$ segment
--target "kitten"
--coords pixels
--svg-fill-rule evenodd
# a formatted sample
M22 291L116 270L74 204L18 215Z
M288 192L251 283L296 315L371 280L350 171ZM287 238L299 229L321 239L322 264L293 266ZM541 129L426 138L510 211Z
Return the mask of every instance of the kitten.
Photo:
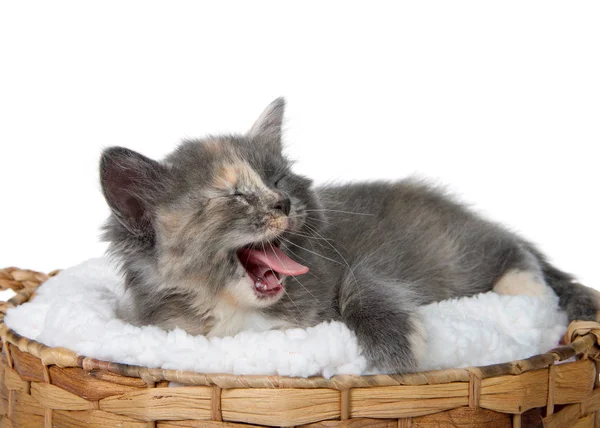
M493 290L506 294L542 294L554 289L570 319L595 319L597 307L591 290L573 282L572 277L553 267L533 245L498 225L481 218L431 186L415 180L312 187L310 180L294 173L282 151L281 130L285 101L278 99L269 105L246 135L225 135L184 142L161 163L127 149L115 147L104 150L100 167L102 190L112 212L104 230L110 253L120 261L130 302L119 309L119 316L137 325L157 325L169 330L178 326L193 334L212 336L232 335L244 329L261 330L311 326L326 320L340 320L354 331L372 368L399 373L411 371L426 347L420 321L415 311L419 305Z

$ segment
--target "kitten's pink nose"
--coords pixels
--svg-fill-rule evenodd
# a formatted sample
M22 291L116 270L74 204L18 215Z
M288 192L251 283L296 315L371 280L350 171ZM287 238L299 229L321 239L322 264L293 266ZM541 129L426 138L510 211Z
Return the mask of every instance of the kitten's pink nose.
M287 195L281 194L279 200L273 205L273 209L282 211L286 216L290 214L291 208L291 203L290 199Z

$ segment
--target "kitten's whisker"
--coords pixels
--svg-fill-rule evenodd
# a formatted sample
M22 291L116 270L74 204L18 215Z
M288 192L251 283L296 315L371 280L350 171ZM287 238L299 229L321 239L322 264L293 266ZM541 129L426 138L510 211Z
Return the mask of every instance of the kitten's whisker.
M305 222L314 221L319 222L327 226L328 222L327 220L315 217L311 217L305 213L301 213L303 214L292 214L287 216L290 218L299 219L305 221Z
M321 221L321 224L316 224L311 221L311 219L306 219L304 223L305 224L313 227L316 229L324 229L328 227L329 225L330 224L326 221Z
M346 259L343 256L338 250L336 247L331 244L330 240L324 237L320 234L313 228L307 225L308 229L317 235L329 245L342 259L350 271L352 272L352 270Z
M311 239L326 239L324 238L319 238L309 235L299 233L291 231L288 229L286 229L274 227L277 230L282 231L282 232L291 234L291 235L303 237Z
M341 210L325 209L314 209L310 210L305 210L305 212L334 212L348 214L358 215L371 216L375 216L375 214L369 213L362 213L346 211Z
M295 258L299 259L307 263L308 264L310 264L310 261L300 256L292 250L290 248L286 248L286 250L293 254ZM313 277L318 280L320 280L320 278L315 275L310 269L307 273L308 274L309 274Z
M294 301L291 296L285 289L285 287L283 287L283 291L287 297L288 297L290 302L295 306L298 311L303 317L305 316L304 314L297 305ZM297 327L298 326L302 326L302 325L296 316L292 313L293 318L295 319Z
M307 238L311 240L310 243L314 251L314 247L313 242L315 239L322 249L323 245L320 241L322 240L327 241L328 239L320 235L318 237L311 234L309 233L312 232L318 234L316 229L319 228L315 226L311 226L307 221L303 226L305 226L309 234L292 233L291 231L287 231L289 232L296 235Z
M306 223L305 225L309 232L313 233L317 235L314 239L318 239L323 240L329 243L332 242L338 242L333 239L329 238L328 238L319 233L319 232L318 228L313 225Z
M308 248L303 247L288 240L283 237L280 236L279 238L288 243L294 246L313 254L327 260L338 264L343 265L343 264L333 259L327 257L323 255L307 249Z
M347 261L339 251L330 243L328 239L325 238L321 235L315 230L307 225L308 229L319 236L320 237L325 240L325 241L340 257L344 262L349 271L349 272L352 276L355 283L357 285L359 290L360 290L360 286L358 286L358 282L354 274L353 269L352 269Z

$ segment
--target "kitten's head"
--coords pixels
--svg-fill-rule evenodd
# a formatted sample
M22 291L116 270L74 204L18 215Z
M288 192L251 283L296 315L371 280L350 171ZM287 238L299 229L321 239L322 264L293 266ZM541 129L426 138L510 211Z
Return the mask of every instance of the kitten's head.
M170 289L178 293L191 293L206 304L223 299L241 308L270 306L281 298L286 277L305 273L308 269L294 261L286 246L296 236L304 234L318 223L310 221L319 215L317 200L310 188L310 180L292 173L289 162L281 153L281 127L284 109L284 99L278 99L269 105L246 135L219 136L184 142L161 163L125 148L109 148L103 153L101 161L101 182L104 195L113 213L106 227L106 237L111 243L111 251L122 263L128 283L137 287L146 287L145 294Z

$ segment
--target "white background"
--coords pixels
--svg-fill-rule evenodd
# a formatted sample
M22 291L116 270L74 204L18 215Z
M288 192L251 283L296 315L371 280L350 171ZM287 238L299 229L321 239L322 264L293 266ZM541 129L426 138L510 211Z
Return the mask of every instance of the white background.
M510 1L494 2L270 2L124 1L80 2L2 2L0 8L0 266L14 265L44 271L66 267L103 253L106 244L98 243L99 227L108 214L98 183L97 164L102 148L114 145L127 146L157 159L168 153L181 138L247 130L264 107L278 95L288 98L286 137L289 156L297 160L297 170L322 182L329 180L393 179L415 174L436 179L487 216L503 222L535 242L563 269L577 274L584 283L600 287L597 250L600 237L598 195L600 176L596 151L600 137L600 9L597 2Z

